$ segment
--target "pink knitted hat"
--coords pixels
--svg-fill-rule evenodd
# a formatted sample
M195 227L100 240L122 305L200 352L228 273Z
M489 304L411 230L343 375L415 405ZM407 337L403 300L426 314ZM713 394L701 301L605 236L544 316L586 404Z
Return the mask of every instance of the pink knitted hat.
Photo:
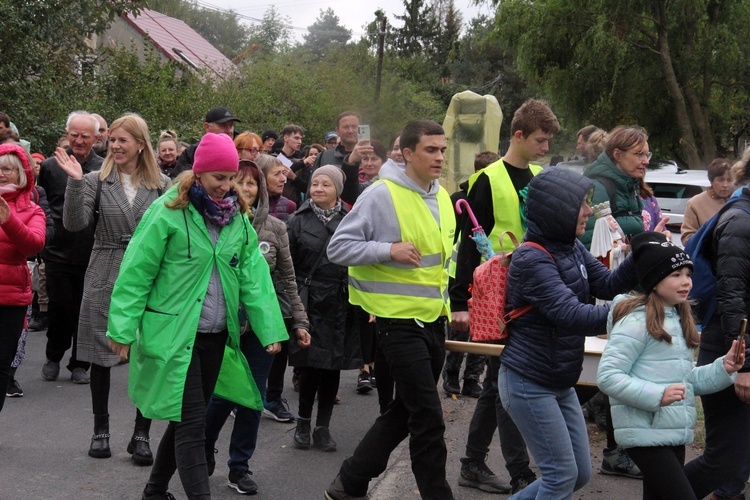
M192 170L196 173L223 171L229 171L238 172L239 156L233 141L228 135L224 134L206 133L201 140L195 152Z

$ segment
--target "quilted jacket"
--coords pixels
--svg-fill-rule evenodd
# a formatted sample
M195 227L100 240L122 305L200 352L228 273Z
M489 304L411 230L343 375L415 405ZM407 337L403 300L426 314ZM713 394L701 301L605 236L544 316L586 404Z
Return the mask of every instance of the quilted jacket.
M553 257L554 261L539 249L523 245L514 252L509 270L506 311L529 304L534 307L531 311L510 324L509 340L502 356L503 365L520 373L542 386L561 389L574 386L580 375L583 363L585 337L604 333L609 307L589 304L590 295L609 300L617 294L630 290L638 283L631 255L614 271L610 271L591 255L576 237L578 215L583 201L593 184L591 180L576 173L559 169L546 169L531 181L526 205L528 228L524 239L542 245Z

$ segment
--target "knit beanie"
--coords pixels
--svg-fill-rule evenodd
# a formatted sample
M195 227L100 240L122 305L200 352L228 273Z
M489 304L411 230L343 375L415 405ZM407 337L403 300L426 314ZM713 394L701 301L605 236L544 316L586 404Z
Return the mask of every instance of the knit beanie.
M206 133L201 140L194 154L193 172L198 173L220 171L229 171L238 172L239 156L233 141L228 135L224 134Z
M639 281L646 294L650 293L659 282L673 272L684 267L693 268L693 263L686 252L666 239L664 234L656 232L644 232L632 237L631 242L636 268L636 273Z
M320 167L313 172L310 183L311 185L317 175L324 175L330 178L336 189L337 198L342 194L345 178L345 174L340 168L334 165L326 165Z

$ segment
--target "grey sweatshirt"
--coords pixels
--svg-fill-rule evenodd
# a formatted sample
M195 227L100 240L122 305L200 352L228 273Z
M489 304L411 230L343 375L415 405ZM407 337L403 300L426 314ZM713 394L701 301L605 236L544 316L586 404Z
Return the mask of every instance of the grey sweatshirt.
M352 209L340 223L329 244L327 254L330 261L342 265L349 266L368 265L391 261L390 252L392 244L402 241L400 228L390 191L385 183L377 183L367 188L360 196ZM436 221L440 225L437 195L440 186L436 180L432 181L428 191L424 191L418 184L406 175L405 168L389 159L380 169L380 178L389 180L420 194L422 198L430 209Z

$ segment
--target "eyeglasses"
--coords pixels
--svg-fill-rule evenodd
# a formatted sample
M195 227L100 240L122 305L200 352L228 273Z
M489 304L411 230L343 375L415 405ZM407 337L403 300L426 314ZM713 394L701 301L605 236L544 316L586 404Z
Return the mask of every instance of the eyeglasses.
M257 154L261 151L257 148L237 148L237 151L240 152L244 151L248 152L252 154Z
M16 172L18 168L12 167L0 167L0 173L1 173L6 176L10 175Z
M651 152L645 153L641 152L639 153L629 152L632 154L636 156L639 160L644 161L642 160L650 161L652 157L652 153Z

